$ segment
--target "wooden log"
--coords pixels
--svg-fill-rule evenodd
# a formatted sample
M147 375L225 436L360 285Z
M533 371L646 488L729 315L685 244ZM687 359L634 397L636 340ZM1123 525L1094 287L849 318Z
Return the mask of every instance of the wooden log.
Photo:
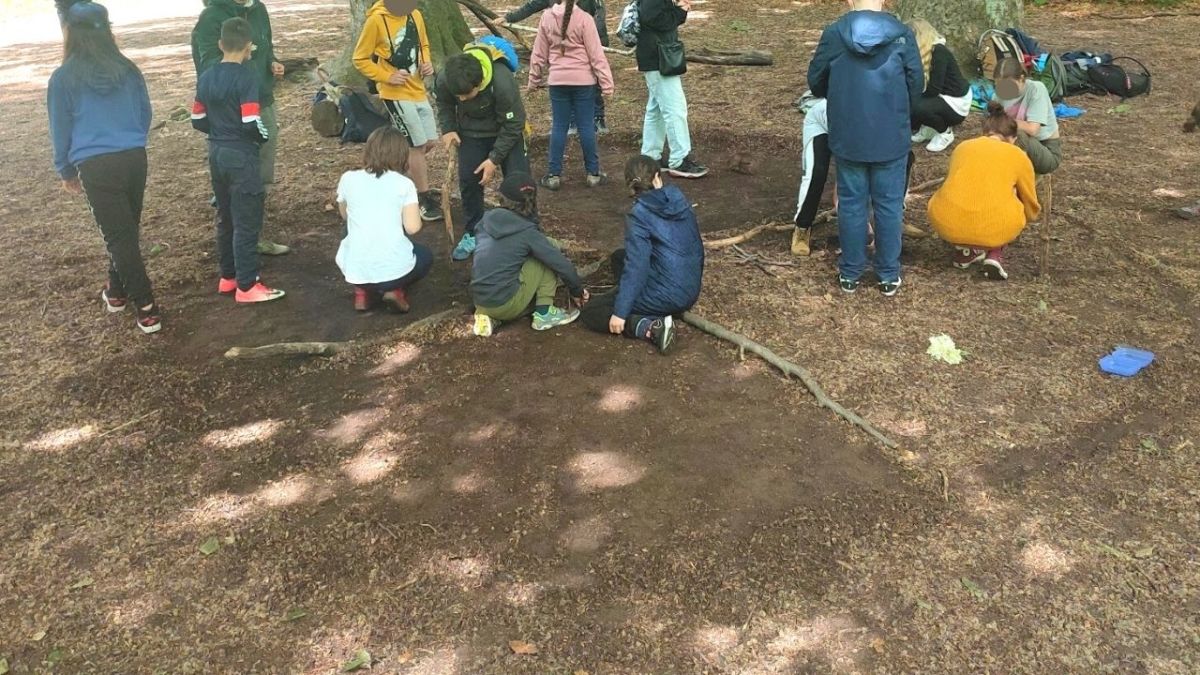
M774 66L773 57L770 52L759 50L737 51L713 50L702 48L697 48L686 53L687 61L702 64L728 66Z
M288 343L279 343L250 348L234 347L225 352L224 356L228 359L258 359L279 356L292 356L296 355L311 356L332 356L348 348L352 344L347 342L292 342Z
M757 355L789 376L797 377L821 405L857 427L888 448L897 449L899 445L875 427L858 415L829 398L815 378L804 368L779 356L764 346L746 337L691 312L685 312L682 317L685 322L720 339L733 343L741 350L750 352Z

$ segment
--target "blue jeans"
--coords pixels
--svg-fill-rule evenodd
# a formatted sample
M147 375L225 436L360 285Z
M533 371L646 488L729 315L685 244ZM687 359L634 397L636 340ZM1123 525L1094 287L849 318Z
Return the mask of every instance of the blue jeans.
M255 144L220 145L209 143L209 160L212 186L217 206L217 240L218 260L222 278L236 278L239 289L248 290L257 282L259 270L257 247L263 223L265 190L261 174L259 147Z
M644 123L641 153L657 160L662 158L665 142L669 141L670 151L669 166L676 169L692 151L688 119L688 107L680 76L663 77L658 71L644 72L648 93L648 97Z
M586 170L589 175L596 175L600 173L600 166L596 135L594 86L581 86L551 85L549 90L552 112L552 125L550 144L548 174L554 176L562 176L563 162L569 128L573 118L576 122Z
M859 163L837 158L838 219L839 237L842 251L839 263L839 272L842 277L857 280L864 274L867 266L867 254L868 226L870 214L874 210L875 236L875 272L881 282L894 282L900 279L900 256L902 248L904 198L906 186L907 155L889 162Z

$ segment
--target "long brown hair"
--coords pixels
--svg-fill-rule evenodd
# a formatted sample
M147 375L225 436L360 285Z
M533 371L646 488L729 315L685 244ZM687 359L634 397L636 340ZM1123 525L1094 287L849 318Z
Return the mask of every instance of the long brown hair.
M560 50L564 55L566 52L566 47L568 31L577 0L563 0L565 7L564 17L561 27L561 35Z
M637 155L629 159L626 163L624 171L625 181L632 195L636 197L645 192L654 190L654 179L660 175L662 169L657 161L647 155Z
M409 161L409 145L407 140L401 132L389 125L380 127L371 133L365 145L363 163L365 170L379 178L388 171L394 171L403 174L407 172Z
M1018 137L1018 126L1015 119L1009 116L1001 104L996 101L989 101L987 109L987 113L983 125L983 134L988 135L998 135L1008 139L1012 139Z

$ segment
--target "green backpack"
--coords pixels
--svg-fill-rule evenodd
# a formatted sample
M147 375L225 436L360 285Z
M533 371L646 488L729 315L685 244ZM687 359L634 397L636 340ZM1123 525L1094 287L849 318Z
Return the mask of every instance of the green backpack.
M1053 53L1048 53L1044 67L1035 73L1036 78L1045 85L1053 102L1057 103L1063 101L1068 94L1068 76L1067 69L1060 57Z

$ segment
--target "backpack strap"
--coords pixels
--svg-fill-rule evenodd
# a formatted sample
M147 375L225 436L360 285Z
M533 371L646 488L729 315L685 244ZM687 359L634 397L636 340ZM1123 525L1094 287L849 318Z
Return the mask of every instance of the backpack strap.
M1132 62L1138 65L1142 70L1144 74L1148 77L1153 77L1148 69L1142 62L1135 58L1131 57L1122 57L1116 57L1112 59L1112 64L1123 60Z

